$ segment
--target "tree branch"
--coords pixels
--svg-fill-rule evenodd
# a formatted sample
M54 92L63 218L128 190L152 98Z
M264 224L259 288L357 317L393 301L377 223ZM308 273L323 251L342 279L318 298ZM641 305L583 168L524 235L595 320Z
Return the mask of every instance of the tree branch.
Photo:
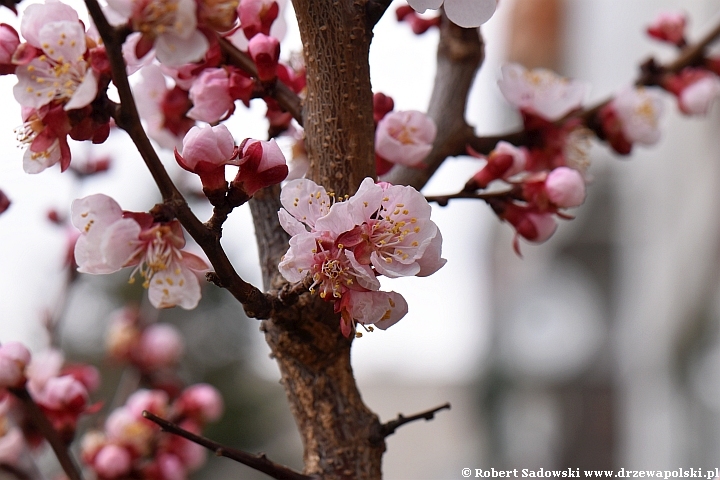
M378 23L385 13L391 4L393 0L369 0L366 5L368 24L371 29Z
M256 470L264 473L277 480L319 480L314 476L308 476L284 466L271 461L263 454L254 455L240 450L224 446L207 438L197 435L183 429L177 425L153 414L147 411L143 411L143 416L160 426L163 431L179 436L213 451L218 456L222 456L236 461Z
M25 387L19 388L8 388L8 391L14 395L21 403L31 423L49 443L59 462L63 470L70 480L82 480L81 472L75 461L72 457L65 443L40 408L34 401Z
M160 191L166 207L171 210L191 236L205 252L222 284L236 299L242 303L248 316L256 318L267 318L271 310L271 305L268 299L259 289L243 280L237 273L227 257L220 243L220 236L205 226L192 212L186 200L172 181L149 140L141 124L134 99L126 74L126 68L122 54L122 44L126 33L124 29L115 29L109 24L96 0L85 0L88 10L104 42L111 67L113 81L117 88L121 103L114 117L118 126L127 132L135 144Z
M422 187L447 157L465 155L468 145L481 154L489 154L499 141L503 140L515 145L525 145L532 141L526 131L522 130L496 136L481 137L474 134L471 127L459 123L456 118L455 122L463 128L453 135L443 135L439 133L432 150L425 162L429 167L419 171L403 167L395 167L382 179L395 184L409 184L418 189ZM662 79L670 74L674 74L689 66L702 64L707 47L720 37L720 22L697 42L684 47L676 59L665 65L658 65L652 58L642 64L640 74L635 82L636 85L653 86L661 86ZM450 44L447 36L442 34L447 27L444 22L438 53L438 72L428 114L437 122L436 115L431 114L432 106L436 104L435 100L436 94L439 101L449 95L456 97L455 102L463 101L463 109L458 111L463 112L468 90L457 88L441 74L445 70L448 77L452 77L451 72L466 72L470 66L448 60L442 52L444 42ZM579 112L575 112L557 122L561 124L573 117L583 118L585 124L591 124L593 118L601 108L613 99L609 98ZM448 107L442 114L453 116L453 111ZM472 46L470 41L465 47Z
M380 426L379 431L374 434L370 439L371 442L377 442L391 435L401 426L408 423L423 419L427 421L434 419L435 413L445 409L449 410L451 407L450 403L445 403L445 404L423 412L407 417L406 417L401 414L398 415L397 419L385 423Z
M478 29L464 29L454 24L443 14L437 54L437 72L427 114L436 122L438 133L432 150L424 161L425 168L420 169L396 166L382 179L393 184L410 185L419 190L423 187L447 157L465 153L465 147L475 137L474 130L466 121L464 117L468 96L476 74L484 58L484 45ZM462 152L457 154L457 148L462 145Z
M278 79L274 87L269 93L278 103L278 104L288 112L292 114L293 117L302 127L303 123L303 112L302 101L299 96L286 85ZM239 50L229 41L222 37L218 36L218 41L222 50L227 56L231 64L243 70L252 76L257 77L257 71L256 66L251 57L247 54Z

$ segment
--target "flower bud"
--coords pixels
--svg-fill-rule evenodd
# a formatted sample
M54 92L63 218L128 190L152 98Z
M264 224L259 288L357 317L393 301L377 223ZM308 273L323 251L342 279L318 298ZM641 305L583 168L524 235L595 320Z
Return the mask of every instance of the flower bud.
M240 190L250 197L259 189L279 183L287 177L288 171L285 157L274 139L267 141L262 141L246 139L241 146L240 170L231 185L231 189Z
M280 52L280 46L279 41L275 38L258 32L248 43L248 51L256 66L258 73L258 77L261 82L267 82L275 80L277 73L277 68Z
M585 196L585 183L581 174L576 170L566 167L558 167L549 173L545 181L545 189L548 199L556 206L560 208L566 208L579 206L584 202Z

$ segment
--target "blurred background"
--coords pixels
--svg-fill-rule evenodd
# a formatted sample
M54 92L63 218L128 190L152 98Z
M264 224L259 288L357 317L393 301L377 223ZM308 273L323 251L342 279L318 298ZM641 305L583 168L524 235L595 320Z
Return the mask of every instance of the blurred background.
M523 258L516 257L511 246L513 232L481 202L457 201L432 213L443 234L447 266L428 279L397 279L382 286L403 293L411 307L408 316L390 330L366 335L353 345L353 363L365 403L385 421L450 402L453 409L439 413L434 421L409 424L389 438L384 471L387 479L456 479L463 468L704 469L720 467L720 308L719 259L720 113L717 104L706 118L681 118L668 96L662 141L651 148L636 147L631 157L619 158L597 143L590 149L592 181L585 204L542 246L522 244ZM131 301L146 309L143 290L127 286L127 271L104 277L81 275L69 285L65 264L67 228L45 220L51 208L66 216L72 199L99 192L113 196L126 210L147 210L160 198L138 155L121 131L100 147L73 144L73 163L111 156L111 171L83 180L55 169L33 176L24 174L12 129L20 124L19 108L10 96L14 78L0 77L0 91L5 92L0 137L6 152L0 166L0 186L15 203L0 219L0 341L23 340L39 352L55 341L75 360L89 361L103 368L103 397L111 396L124 372L104 359L104 337L111 312ZM647 38L644 29L662 9L689 13L688 39L693 42L720 21L719 0L501 0L497 13L483 28L487 57L470 98L467 117L480 135L514 131L521 121L501 97L496 84L501 63L514 60L530 67L545 67L592 84L591 104L630 84L645 58L673 59L674 51ZM224 393L226 415L205 433L219 442L252 451L264 451L273 459L300 469L303 449L257 321L247 319L228 293L207 286L198 310L161 310L156 318L178 325L188 344L179 375L187 382L210 381ZM425 109L432 84L437 31L416 37L389 12L376 27L371 54L373 89L394 97L398 110ZM243 278L261 284L248 210L233 213L223 243ZM432 194L456 192L481 164L470 158L449 159L425 191ZM246 137L265 138L264 108L259 102L233 116L230 127L238 142ZM243 466L213 457L195 479L268 478ZM300 46L289 10L283 56ZM168 151L164 160L179 183L197 188L175 165ZM201 218L209 217L210 210L200 202L192 206ZM11 13L1 11L0 21L18 25ZM48 334L47 324L57 325L56 334Z

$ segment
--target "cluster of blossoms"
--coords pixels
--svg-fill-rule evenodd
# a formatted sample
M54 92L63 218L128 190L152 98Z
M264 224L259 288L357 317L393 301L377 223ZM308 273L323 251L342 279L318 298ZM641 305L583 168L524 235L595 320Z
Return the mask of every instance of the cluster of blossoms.
M245 202L261 188L279 183L288 176L288 167L284 156L274 139L269 141L245 139L240 146L236 146L232 135L224 125L213 126L193 127L183 139L182 154L175 150L175 157L181 167L199 176L203 186L203 190L210 202L216 205L226 201L233 206L237 206ZM229 186L225 179L225 169L227 165L238 166L239 170Z
M189 473L199 468L205 461L206 453L203 447L180 437L163 433L157 425L143 417L144 411L169 419L187 431L199 434L206 423L218 420L223 413L223 403L218 390L207 384L196 384L184 389L175 400L171 401L167 393L161 390L138 390L129 397L124 406L113 411L106 420L102 431L91 431L84 435L81 446L82 461L95 472L99 479L106 480L126 478L137 478L149 480L170 480L186 478Z
M441 268L445 262L441 257L442 237L435 223L430 220L431 209L424 197L412 187L377 184L367 177L353 196L341 201L333 202L333 196L312 181L304 179L290 181L282 188L281 201L284 208L279 211L280 224L291 235L290 246L279 266L281 274L290 282L301 282L310 274L312 281L311 291L317 291L324 300L334 302L335 311L341 314L341 331L346 336L355 331L356 324L372 324L384 330L402 318L407 313L407 304L400 294L380 291L380 283L376 276L383 275L392 278L404 276L427 276Z
M213 124L228 118L235 110L235 103L239 100L248 107L252 98L261 97L267 104L267 117L274 136L290 128L292 116L278 105L276 101L265 93L278 79L296 93L301 94L305 87L305 68L296 61L287 66L279 61L280 49L279 40L271 30L276 25L280 10L279 2L264 0L243 0L239 2L200 2L196 22L204 42L202 51L178 48L170 49L175 55L170 62L158 52L161 35L155 35L154 43L145 42L146 47L140 48L146 35L139 29L125 44L133 46L126 56L146 56L143 60L125 59L140 69L140 78L134 89L141 117L147 122L148 134L164 148L172 149L179 146L183 137L198 120ZM237 48L247 53L253 61L257 72L254 76L232 64L220 47L218 35L227 39ZM153 46L161 66L149 62L148 46ZM150 15L144 9L148 2L138 0L136 8L144 15ZM173 2L150 2L161 5L173 5ZM130 24L137 30L137 22L131 20ZM179 23L189 31L188 22ZM225 19L221 23L216 18L221 16ZM215 18L208 26L208 18ZM217 34L209 34L209 30L215 30ZM167 31L155 29L149 32ZM168 85L169 76L173 81Z
M184 351L184 342L181 335L173 325L165 323L153 323L149 325L144 324L137 308L128 307L120 310L112 315L106 338L106 346L108 357L115 362L134 366L146 377L153 381L164 372L174 368L178 363Z
M80 364L66 364L62 353L58 350L50 349L32 357L27 348L18 342L9 342L0 346L0 463L15 466L21 461L22 454L30 448L39 446L42 442L43 436L24 417L25 413L14 396L9 395L7 389L26 389L33 401L38 405L62 440L69 443L74 437L79 417L83 414L94 413L100 405L91 405L89 394L99 386L100 379L99 374L94 367Z
M104 142L109 133L109 114L93 103L100 89L98 85L107 85L110 79L109 68L104 48L86 29L72 8L56 1L28 6L21 21L20 32L25 41L21 42L17 32L8 25L0 26L2 74L14 73L18 79L13 91L16 100L22 107L23 126L17 130L18 139L26 148L23 166L27 173L37 173L60 162L62 170L67 169L71 160L67 137L77 140L90 140L96 143Z
M720 93L720 60L716 57L707 58L704 64L688 66L676 73L666 74L659 84L666 90L676 96L679 110L686 115L705 115ZM657 40L682 48L686 45L685 30L687 19L686 14L675 12L661 12L647 29L648 35Z

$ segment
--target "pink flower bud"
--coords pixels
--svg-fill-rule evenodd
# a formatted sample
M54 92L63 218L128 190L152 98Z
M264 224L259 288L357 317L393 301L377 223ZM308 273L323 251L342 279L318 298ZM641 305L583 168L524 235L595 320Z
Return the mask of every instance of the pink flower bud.
M378 155L390 162L411 167L418 167L430 152L437 133L437 129L433 120L422 112L414 111L394 111L386 114L378 123L375 138L375 150Z
M486 188L489 183L497 179L507 179L524 170L527 163L527 150L524 148L518 148L509 143L504 141L500 141L492 152L488 156L486 165L478 172L474 175L473 179L479 188Z
M60 377L55 377L48 380L43 390L38 394L34 396L34 400L43 407L50 410L67 410L71 412L79 412L83 410L87 404L89 398L87 390L83 384L71 376L68 375Z
M141 419L143 411L148 411L159 416L164 416L168 406L168 395L164 391L158 390L149 390L143 389L135 392L127 400L126 405L129 410L136 418Z
M204 70L190 88L189 93L189 99L193 102L193 107L187 112L187 116L193 119L211 123L215 123L223 119L234 110L234 100L230 94L230 80L228 71L222 68L210 68Z
M248 43L248 50L257 68L259 80L263 82L273 81L277 75L277 68L280 52L280 46L279 41L275 38L258 32Z
M684 113L691 115L703 115L707 114L712 104L720 94L720 79L713 74L708 73L708 75L687 86L681 93L678 98L680 110Z
M126 475L130 472L132 465L132 458L130 452L125 448L113 444L109 444L101 448L97 454L92 465L97 474L103 478L110 479L118 478Z
M581 174L576 170L566 167L558 167L548 174L545 184L545 188L547 196L552 203L561 208L566 208L579 206L584 202L585 196L585 183Z
M218 420L222 414L224 407L222 398L218 390L210 384L195 384L185 389L176 402L176 407L178 411L187 416L195 418L202 422L210 422Z
M136 352L134 356L139 365L149 370L153 369L166 367L174 365L178 362L184 351L184 343L180 334L174 326L167 324L153 324L148 327L142 332Z
M392 98L382 93L378 92L373 95L373 112L374 120L376 124L388 113L394 109L394 102Z
M224 191L226 187L225 174L225 165L234 163L237 152L232 135L224 125L210 126L201 128L196 126L191 128L183 139L183 152L181 156L175 149L175 158L181 167L200 176L204 188L207 192Z
M685 13L675 12L661 12L647 29L647 33L652 37L678 46L682 46L686 43L684 37L687 20Z
M252 196L259 189L279 183L287 177L288 171L285 157L274 139L267 141L248 139L241 146L240 170L232 183L232 187L242 189L248 196Z

